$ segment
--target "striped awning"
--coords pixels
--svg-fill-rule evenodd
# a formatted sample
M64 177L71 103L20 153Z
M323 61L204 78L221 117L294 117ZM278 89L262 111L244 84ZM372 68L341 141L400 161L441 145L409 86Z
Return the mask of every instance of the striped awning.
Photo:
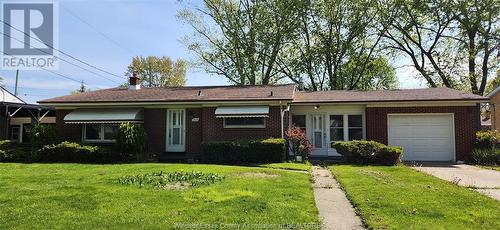
M126 122L135 123L143 123L143 110L139 108L133 108L129 109L78 109L71 112L64 117L64 122L70 124L85 124L108 123L122 123Z
M244 107L218 107L215 112L215 114L217 118L235 118L256 117L268 117L269 111L269 107L267 106L246 106Z

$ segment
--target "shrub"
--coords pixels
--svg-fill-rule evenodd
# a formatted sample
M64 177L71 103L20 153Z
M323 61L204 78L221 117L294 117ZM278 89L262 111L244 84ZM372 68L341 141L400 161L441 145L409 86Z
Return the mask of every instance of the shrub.
M122 160L120 155L116 153L110 149L105 147L89 146L83 146L77 143L71 142L62 142L58 144L45 145L38 152L39 160L42 162L55 162L78 163L105 163L118 162Z
M33 159L37 159L36 152L45 145L53 144L57 143L57 131L55 127L52 125L40 124L33 127L30 132L30 139L32 150L33 155Z
M475 144L476 148L500 148L500 134L497 130L491 131L493 130L489 130L487 131L480 131L476 133L476 142Z
M305 132L303 131L299 128L293 125L292 127L285 132L286 138L290 143L289 145L290 151L294 154L294 160L296 156L302 156L302 160L307 160L312 152L314 147L309 141L306 136Z
M375 164L390 165L394 165L400 162L400 159L403 152L400 147L390 147L378 142L374 141L365 141L362 140L358 141L347 141L349 142L340 141L333 143L332 146L336 149L338 153L344 156L348 162L360 164Z
M208 163L228 164L251 163L262 163L281 162L285 160L286 150L284 139L276 138L269 138L271 139L236 141L223 141L202 143L203 160Z
M203 162L211 163L228 164L241 163L246 161L246 156L249 149L247 145L243 145L239 142L235 141L220 141L216 142L212 142L202 143Z
M248 161L251 162L268 163L279 162L283 162L286 158L286 140L281 138L271 138L267 139L253 141L250 141L248 145L249 149L247 155L249 157Z
M132 124L127 122L120 125L116 137L116 147L117 151L121 154L124 159L128 161L144 161L148 159L145 153L146 133L142 125L138 125Z
M141 187L145 186L149 186L157 188L169 188L169 184L179 183L180 188L189 186L196 187L212 184L223 180L225 178L221 175L210 173L204 173L195 171L191 172L185 172L179 171L168 173L161 171L141 175L129 176L124 176L118 179L118 183L125 185L137 185Z
M466 158L466 162L470 164L487 165L496 166L500 165L500 149L488 148L475 148Z
M31 160L30 146L24 145L14 142L10 140L3 140L1 141L0 142L0 162L27 162Z

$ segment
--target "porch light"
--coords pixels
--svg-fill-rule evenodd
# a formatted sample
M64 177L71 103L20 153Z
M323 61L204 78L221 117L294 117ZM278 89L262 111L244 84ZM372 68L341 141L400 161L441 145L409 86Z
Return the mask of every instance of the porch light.
M315 105L314 108L316 110L320 108L320 106L319 105Z

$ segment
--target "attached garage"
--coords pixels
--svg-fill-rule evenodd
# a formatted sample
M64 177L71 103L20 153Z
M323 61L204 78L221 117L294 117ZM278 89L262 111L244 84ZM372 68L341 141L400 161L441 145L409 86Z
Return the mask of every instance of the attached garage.
M388 114L387 120L388 128L388 144L394 146L402 146L404 149L403 161L455 161L455 150L454 119L453 114Z

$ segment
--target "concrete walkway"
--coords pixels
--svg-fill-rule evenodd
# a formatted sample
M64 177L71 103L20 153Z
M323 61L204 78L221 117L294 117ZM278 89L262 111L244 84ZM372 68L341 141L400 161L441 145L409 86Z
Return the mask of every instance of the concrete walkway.
M333 177L331 173L328 169L317 166L313 166L312 171L314 182L313 188L314 192L315 202L318 209L320 218L322 225L322 229L341 229L343 230L364 229L361 219L355 213L354 209L337 182Z
M457 184L463 186L471 188L479 192L489 196L495 199L500 200L500 172L493 170L485 169L474 166L462 164L458 165L434 165L426 165L414 167L415 169L432 175L437 177Z

